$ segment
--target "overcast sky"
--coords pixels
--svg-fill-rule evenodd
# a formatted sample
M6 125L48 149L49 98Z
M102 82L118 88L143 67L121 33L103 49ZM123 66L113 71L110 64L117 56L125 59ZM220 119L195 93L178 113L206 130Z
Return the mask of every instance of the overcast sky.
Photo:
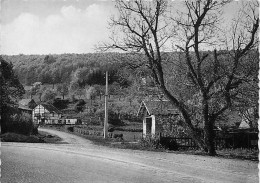
M1 0L1 12L0 53L9 55L18 54L44 54L79 53L85 53L94 52L94 46L99 42L107 40L110 34L107 23L112 13L115 12L113 2L109 0L32 0ZM226 16L229 17L234 10L234 6L226 11Z

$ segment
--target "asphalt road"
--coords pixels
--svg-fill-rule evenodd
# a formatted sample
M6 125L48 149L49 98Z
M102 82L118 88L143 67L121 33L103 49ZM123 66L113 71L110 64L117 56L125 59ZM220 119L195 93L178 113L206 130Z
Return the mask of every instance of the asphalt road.
M238 160L231 160L199 156L169 153L132 150L113 149L108 147L93 145L90 141L74 135L52 130L43 129L50 133L54 133L64 139L62 144L49 144L9 143L3 142L1 149L1 157L2 161L1 165L2 183L59 183L90 183L94 182L97 183L106 182L117 183L136 182L140 183L179 182L183 182L187 183L192 182L213 182L258 183L258 164L254 162Z

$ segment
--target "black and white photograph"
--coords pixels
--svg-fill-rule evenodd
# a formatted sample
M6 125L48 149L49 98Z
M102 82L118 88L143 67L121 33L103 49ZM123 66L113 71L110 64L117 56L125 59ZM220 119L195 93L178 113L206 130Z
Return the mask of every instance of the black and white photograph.
M259 153L258 142L259 129L258 125L259 115L259 0L0 0L0 7L0 99L1 183L255 183L259 182Z

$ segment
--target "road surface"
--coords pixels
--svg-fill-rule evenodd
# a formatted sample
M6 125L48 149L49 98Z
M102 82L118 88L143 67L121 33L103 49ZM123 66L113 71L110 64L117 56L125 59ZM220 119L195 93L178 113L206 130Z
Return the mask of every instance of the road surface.
M46 129L40 129L47 132L56 134L63 139L63 143L59 144L47 144L11 143L3 142L1 148L2 156L1 175L2 173L1 182L4 183L83 183L110 183L130 183L134 182L141 183L166 183L183 182L187 183L194 182L202 182L209 183L211 182L258 183L258 165L254 162L238 160L230 160L218 158L160 152L155 152L132 150L115 149L107 147L94 145L89 141L80 137L62 132Z

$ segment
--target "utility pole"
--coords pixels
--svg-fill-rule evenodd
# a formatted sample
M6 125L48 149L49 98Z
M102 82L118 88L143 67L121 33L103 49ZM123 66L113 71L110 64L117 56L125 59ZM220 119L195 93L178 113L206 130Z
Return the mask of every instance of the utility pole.
M104 127L104 138L106 139L108 136L108 71L106 71L106 84L105 99L105 112Z

